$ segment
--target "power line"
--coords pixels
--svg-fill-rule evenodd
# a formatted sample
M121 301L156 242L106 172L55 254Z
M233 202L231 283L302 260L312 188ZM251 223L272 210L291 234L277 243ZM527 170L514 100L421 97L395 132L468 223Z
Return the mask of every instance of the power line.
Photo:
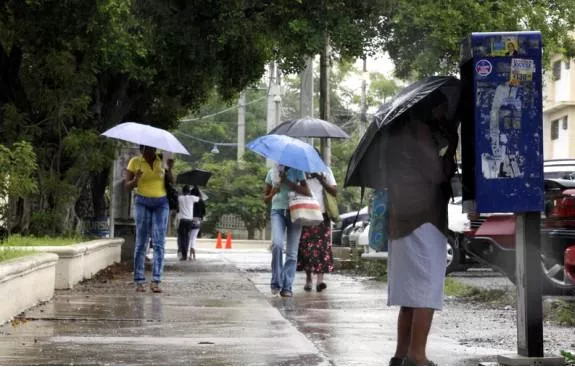
M221 146L236 146L239 144L235 143L221 142L217 142L211 141L196 137L190 135L179 131L175 131L175 134L181 135L191 139L194 140L208 144L212 145Z
M240 106L236 105L214 113L209 115L206 115L191 119L187 119L179 120L180 123L185 123L190 122L197 121L213 117L224 113L235 109L239 107ZM244 104L244 106L247 106L258 102L266 98L268 96L264 96L259 98L258 98L248 103Z

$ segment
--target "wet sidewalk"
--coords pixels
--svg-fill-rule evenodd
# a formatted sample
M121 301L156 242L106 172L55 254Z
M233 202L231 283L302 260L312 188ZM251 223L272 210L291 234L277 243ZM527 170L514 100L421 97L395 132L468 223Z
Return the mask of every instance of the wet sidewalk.
M25 312L23 321L6 324L0 327L0 364L8 365L239 365L385 365L394 350L396 309L386 307L385 284L341 275L330 275L327 292L306 292L302 290L304 277L298 274L292 300L269 295L269 273L261 272L268 267L271 256L266 250L230 250L218 251L200 250L197 261L179 262L173 253L168 253L161 294L135 293L130 273L124 272L109 280L89 281L69 291L57 291L54 300ZM463 346L453 339L431 336L430 343L434 357L443 364L459 365L494 359L499 350Z

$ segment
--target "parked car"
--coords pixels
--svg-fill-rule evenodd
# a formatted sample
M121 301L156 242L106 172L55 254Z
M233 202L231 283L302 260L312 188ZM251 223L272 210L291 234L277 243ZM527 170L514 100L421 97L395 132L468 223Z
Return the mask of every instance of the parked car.
M363 222L356 222L358 223L354 223L350 224L343 230L341 240L341 246L347 247L351 247L350 236L355 233L357 229L361 227L363 224Z
M351 225L355 222L359 223L365 221L369 220L368 206L361 209L362 210L344 213L340 215L340 221L334 224L332 231L332 242L333 246L348 246L348 243L343 244L343 239L344 233L347 229L348 235L351 230L350 224Z
M575 179L575 159L556 159L554 160L550 160L544 161L544 177L550 179L567 179L571 180Z
M541 216L541 265L540 269L542 280L543 293L548 295L575 294L575 180L557 179L544 179L545 195L545 208ZM470 229L466 235L468 239L464 244L466 251L479 260L499 270L515 283L515 249L516 219L514 214L493 214L488 216L481 216Z
M456 197L449 203L449 222L448 249L448 273L457 270L464 270L472 266L477 265L478 261L477 257L472 254L468 253L464 245L468 238L472 238L474 233L484 222L488 216L486 215L473 215L464 214L462 209L461 186L461 180L457 174L452 181L452 187ZM544 177L547 179L575 179L575 159L558 159L544 161ZM452 256L451 263L449 259Z
M367 220L356 223L356 225L354 229L349 233L349 246L354 247L360 245L359 238L363 233L368 233L369 231L369 219Z

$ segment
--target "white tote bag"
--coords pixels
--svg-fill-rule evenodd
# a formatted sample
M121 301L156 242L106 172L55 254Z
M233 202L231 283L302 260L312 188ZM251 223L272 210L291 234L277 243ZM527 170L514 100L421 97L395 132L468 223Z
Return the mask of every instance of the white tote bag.
M306 196L298 194L294 192L289 192L289 208L291 220L293 223L297 223L306 226L310 226L320 224L324 219L319 202L312 196Z

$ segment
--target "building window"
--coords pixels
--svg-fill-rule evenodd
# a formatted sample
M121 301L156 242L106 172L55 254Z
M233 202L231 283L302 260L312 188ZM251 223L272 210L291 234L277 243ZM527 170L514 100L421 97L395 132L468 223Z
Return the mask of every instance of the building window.
M554 120L552 121L551 122L551 140L555 140L558 139L559 133L559 120Z
M557 61L553 63L553 80L556 80L554 81L560 80L561 76L561 61Z
M562 128L563 130L567 130L568 128L568 116L564 116L562 119Z

